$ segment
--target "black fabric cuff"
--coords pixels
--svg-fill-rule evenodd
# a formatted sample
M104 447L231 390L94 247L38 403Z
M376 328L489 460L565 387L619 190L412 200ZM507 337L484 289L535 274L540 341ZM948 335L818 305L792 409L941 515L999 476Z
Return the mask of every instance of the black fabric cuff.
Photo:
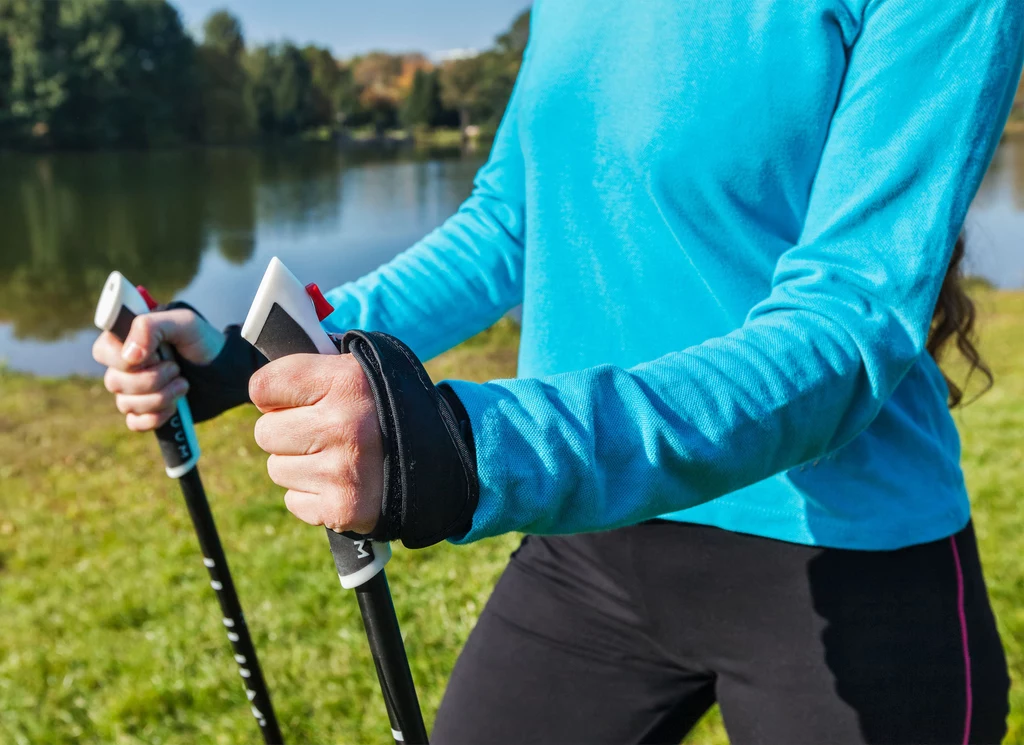
M447 386L435 387L422 365L410 349L394 337L378 332L349 331L342 339L342 350L353 355L367 376L377 407L384 451L384 492L380 518L369 538L380 541L401 540L408 548L423 548L449 538L460 538L469 530L479 496L475 454L469 418L453 390Z
M229 325L224 330L226 341L221 351L213 361L205 365L198 365L185 359L174 349L175 360L189 384L189 390L186 396L195 422L206 421L233 407L249 402L248 383L253 373L267 363L267 359L247 341L241 337L241 326ZM193 306L181 301L174 301L161 309L188 309L205 319Z

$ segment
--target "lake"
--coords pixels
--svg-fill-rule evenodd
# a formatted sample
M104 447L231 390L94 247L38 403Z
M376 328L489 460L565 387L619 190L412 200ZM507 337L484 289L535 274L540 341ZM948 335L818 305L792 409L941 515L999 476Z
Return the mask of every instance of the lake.
M48 375L101 373L89 354L96 333L91 320L99 289L110 270L120 269L131 281L146 285L159 300L182 299L197 306L218 326L242 320L270 257L277 255L304 281L316 281L325 289L363 275L416 241L452 214L467 195L483 154L422 158L408 153L371 156L344 153L330 145L304 145L273 150L218 149L147 153L25 155L0 153L0 362L16 370ZM1024 287L1024 141L1003 142L968 217L969 271L1003 288Z

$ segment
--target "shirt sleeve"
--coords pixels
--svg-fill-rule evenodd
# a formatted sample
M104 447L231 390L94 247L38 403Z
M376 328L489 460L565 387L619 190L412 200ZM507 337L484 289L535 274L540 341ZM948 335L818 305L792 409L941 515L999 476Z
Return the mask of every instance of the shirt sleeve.
M924 352L927 331L951 251L1006 120L1022 63L1024 5L1016 0L967 0L925 5L916 0L870 0L858 39L849 51L846 75L816 176L801 237L777 262L771 292L733 333L629 369L603 366L541 379L451 384L471 416L482 491L468 541L513 530L544 534L598 530L633 523L705 502L826 454L847 443L870 424L902 378Z
M351 328L386 332L403 340L424 361L450 348L496 322L504 313L522 302L525 228L525 201L524 166L518 131L518 89L524 76L520 75L492 146L490 157L475 177L473 191L453 217L393 260L359 280L337 287L325 295L337 310L323 322L329 331L344 332Z

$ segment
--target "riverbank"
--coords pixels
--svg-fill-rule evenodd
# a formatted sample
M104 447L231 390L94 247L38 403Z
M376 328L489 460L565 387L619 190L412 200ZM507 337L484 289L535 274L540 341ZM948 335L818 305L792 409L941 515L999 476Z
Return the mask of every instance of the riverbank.
M0 741L13 743L91 741L118 743L252 743L255 731L176 485L164 477L152 439L128 434L99 381L76 378L44 379L0 372L0 599L4 617L0 651ZM322 534L292 518L283 507L280 491L265 476L264 457L251 439L255 413L247 407L200 426L204 477L285 735L290 742L377 742L388 729L354 599L339 589ZM997 388L955 415L963 436L963 460L992 598L1014 678L1009 742L1024 742L1024 494L1020 462L1024 429L1024 292L980 291L982 349L997 375ZM398 548L388 572L427 719L431 722L456 656L517 539L509 536L464 547L444 545L416 553ZM432 376L483 380L514 375L518 330L505 321L428 365ZM726 740L717 715L710 716L687 742L720 745Z
M468 137L458 128L436 128L396 129L380 132L371 127L355 129L339 129L323 128L306 132L302 136L303 140L311 142L334 142L341 148L347 150L380 150L413 149L427 151L454 151L466 148L471 150L489 146L494 134L493 128L472 128Z

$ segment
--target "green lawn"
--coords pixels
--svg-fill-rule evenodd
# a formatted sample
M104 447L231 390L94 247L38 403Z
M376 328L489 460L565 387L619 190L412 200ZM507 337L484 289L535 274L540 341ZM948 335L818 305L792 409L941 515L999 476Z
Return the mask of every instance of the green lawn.
M129 435L99 382L88 380L44 380L0 372L0 697L0 743L116 742L173 743L246 743L258 740L186 512L175 484L164 477L152 438ZM200 428L206 484L285 736L293 743L387 742L388 729L354 598L340 590L322 531L300 524L287 513L251 436L255 412L241 409ZM1010 742L1024 742L1024 489L1020 467L1024 417L1024 293L984 293L985 350L998 376L997 388L957 416L964 436L964 455L989 582L1015 680ZM398 548L388 571L429 726L457 652L517 540L511 536L461 548L441 546L417 553ZM483 379L510 375L514 368L516 331L504 323L431 364L433 375ZM713 714L689 740L702 743L725 742L718 716Z

